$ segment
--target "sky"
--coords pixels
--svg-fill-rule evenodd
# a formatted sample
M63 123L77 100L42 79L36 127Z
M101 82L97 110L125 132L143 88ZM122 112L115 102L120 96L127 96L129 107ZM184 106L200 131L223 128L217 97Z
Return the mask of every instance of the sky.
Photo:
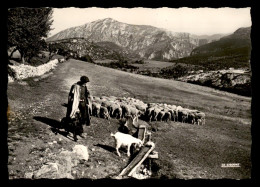
M73 7L69 8L53 8L53 24L52 26L53 30L48 34L51 36L65 29L76 26L80 26L90 22L98 20L98 19L111 18L123 23L139 25L149 25L175 32L185 32L198 35L202 35L223 34L232 33L237 29L241 27L250 27L252 23L251 22L250 8L200 8L194 9L185 7L183 8L166 8L168 7L154 9L150 8L100 8L95 7L87 8L76 8Z

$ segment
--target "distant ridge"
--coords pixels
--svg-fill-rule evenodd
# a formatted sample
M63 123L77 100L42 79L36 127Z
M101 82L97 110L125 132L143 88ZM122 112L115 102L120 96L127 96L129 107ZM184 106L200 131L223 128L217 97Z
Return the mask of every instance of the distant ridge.
M250 55L251 47L251 40L250 35L251 31L251 27L247 27L245 28L241 28L237 29L234 33L224 37L220 38L220 40L195 48L190 55L207 54L211 53L210 54L218 56L222 54L223 53L233 55L238 54L236 55L242 54L246 54Z
M95 43L102 42L107 42L112 45L116 45L122 48L122 50L127 50L130 54L135 54L141 58L149 59L164 60L169 61L167 60L182 58L190 55L193 49L194 49L200 45L200 39L192 37L192 35L188 33L177 33L169 32L164 29L157 28L153 26L145 25L133 25L120 22L110 18L105 19L101 19L79 26L66 29L52 36L47 39L48 42L55 41L63 39L76 38L84 38ZM211 40L207 40L208 43Z

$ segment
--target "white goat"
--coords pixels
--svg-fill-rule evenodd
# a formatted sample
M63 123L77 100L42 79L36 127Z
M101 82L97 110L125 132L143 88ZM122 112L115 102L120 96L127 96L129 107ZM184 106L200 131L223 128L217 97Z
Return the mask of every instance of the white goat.
M111 137L114 137L115 138L116 148L117 153L119 157L121 156L119 152L119 148L122 146L127 146L127 155L129 158L130 154L130 148L132 144L135 144L135 148L139 147L140 148L143 144L141 140L132 136L128 134L126 134L119 132L114 133L116 134L111 133Z

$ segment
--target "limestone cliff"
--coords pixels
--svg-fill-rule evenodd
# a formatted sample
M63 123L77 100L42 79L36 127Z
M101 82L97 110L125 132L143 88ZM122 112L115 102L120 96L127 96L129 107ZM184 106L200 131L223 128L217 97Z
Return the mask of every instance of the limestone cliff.
M113 43L119 46L130 53L134 53L144 58L151 59L156 59L165 60L181 58L189 55L194 48L198 46L199 42L198 40L191 38L189 33L175 33L171 32L151 26L145 25L132 25L124 23L119 22L110 18L94 21L77 27L73 27L62 31L51 37L47 39L48 42L55 41L63 39L76 38L84 38L95 43L100 42L108 42Z

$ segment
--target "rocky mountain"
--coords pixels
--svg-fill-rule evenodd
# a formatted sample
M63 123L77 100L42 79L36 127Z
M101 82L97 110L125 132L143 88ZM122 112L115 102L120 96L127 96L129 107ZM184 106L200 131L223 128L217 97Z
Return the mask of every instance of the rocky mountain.
M106 18L91 22L80 26L69 28L58 33L46 40L48 42L65 39L78 38L83 38L90 42L94 43L101 47L105 47L112 50L122 52L129 57L157 60L173 60L178 59L192 55L206 53L214 53L218 51L226 53L232 53L235 48L239 54L241 49L244 53L248 52L250 44L250 28L241 28L234 32L233 34L226 36L222 34L206 35L199 36L188 33L173 32L147 25L133 25L120 22L110 18Z
M151 59L156 59L165 60L176 59L188 56L193 49L198 46L198 40L191 38L189 33L175 33L166 31L152 26L142 25L132 25L124 23L119 22L110 18L108 18L88 23L81 26L69 28L60 32L53 36L47 39L47 41L54 41L63 39L76 38L82 37L86 39L95 43L108 42L113 45L116 45L127 51L131 54L135 54L142 58Z
M123 57L136 58L140 57L138 55L130 51L123 48L112 42L98 42L96 43L95 44L95 45L110 51L114 51L114 53L117 53L121 55Z

